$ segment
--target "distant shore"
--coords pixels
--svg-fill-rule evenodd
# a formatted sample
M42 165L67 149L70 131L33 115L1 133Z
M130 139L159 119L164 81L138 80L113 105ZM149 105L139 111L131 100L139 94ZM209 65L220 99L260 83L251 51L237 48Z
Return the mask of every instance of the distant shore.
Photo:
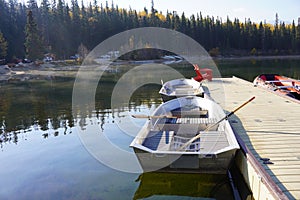
M271 55L267 56L268 55L264 56L227 56L213 57L213 60L258 60L275 59L300 59L300 55Z
M13 67L9 67L8 65L0 65L0 82L19 81L25 81L35 79L41 79L43 80L52 79L56 77L68 77L72 78L76 77L77 72L81 66L80 64L65 63L65 61L60 61L58 62L44 63L37 65L33 63L20 63ZM300 55L282 55L278 56L244 56L238 57L240 56L213 57L212 59L217 61L220 60L236 61L243 60L255 60L278 59L300 59ZM119 61L114 64L114 66L126 65L131 64L140 64L146 62L159 63L168 64L172 63L165 63L164 60L148 60L146 61Z
M25 81L35 79L39 79L43 80L52 79L55 77L75 77L79 68L80 68L80 65L63 65L48 63L37 65L33 63L28 63L24 64L19 64L13 67L9 67L5 65L0 66L0 82L19 81Z

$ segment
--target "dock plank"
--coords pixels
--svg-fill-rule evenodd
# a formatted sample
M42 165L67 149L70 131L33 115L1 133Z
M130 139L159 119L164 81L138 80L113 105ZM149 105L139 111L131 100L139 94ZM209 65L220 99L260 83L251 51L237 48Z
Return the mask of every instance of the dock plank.
M205 83L209 89L213 98L228 112L233 110L253 96L256 96L255 100L234 114L229 120L232 126L246 144L248 148L278 185L289 198L300 199L300 121L299 117L300 109L300 104L287 98L278 95L258 87L254 87L252 83L233 76L232 78L222 78L209 82ZM268 158L275 164L269 165L263 164L260 158ZM220 94L222 92L225 94Z

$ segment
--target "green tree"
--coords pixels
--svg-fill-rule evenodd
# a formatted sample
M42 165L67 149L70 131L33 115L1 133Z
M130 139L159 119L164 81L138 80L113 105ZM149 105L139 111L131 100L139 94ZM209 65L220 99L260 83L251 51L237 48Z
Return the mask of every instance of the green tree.
M264 27L262 22L260 22L259 27L258 35L259 39L259 44L258 48L262 50L263 52L265 49L265 32Z
M296 44L297 52L300 52L300 26L299 23L296 29Z
M279 50L277 49L280 48L280 39L279 24L279 20L278 15L276 12L275 19L275 28L273 32L273 38L274 38L273 43L273 47L275 50Z
M44 42L45 40L46 45L49 45L49 25L50 9L50 5L49 0L42 0L40 8L41 16L42 20L41 21L41 29L43 36Z
M181 16L180 24L180 28L179 29L181 32L186 34L187 30L188 32L187 27L187 23L188 23L184 13L184 11Z
M292 50L295 51L296 49L296 28L294 20L293 20L292 24L291 37L291 42Z
M7 50L8 44L3 35L1 31L0 32L0 58L3 58L7 56Z
M32 60L40 59L43 58L43 48L42 41L40 37L38 28L36 23L33 17L33 14L31 10L29 10L27 16L27 22L25 28L25 32L26 36L25 41L25 45L24 43L26 50L26 57Z
M156 17L157 11L154 7L154 1L152 0L151 3L151 12L149 22L150 20L150 25L153 26L157 26L159 24L159 20L157 16Z

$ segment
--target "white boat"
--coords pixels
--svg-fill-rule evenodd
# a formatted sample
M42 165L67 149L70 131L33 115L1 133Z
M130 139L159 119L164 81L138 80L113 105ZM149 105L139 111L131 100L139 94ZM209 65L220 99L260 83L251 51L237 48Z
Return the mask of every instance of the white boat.
M225 174L239 146L228 120L222 120L226 116L222 108L216 103L210 99L193 96L188 96L171 100L162 104L155 110L153 114L145 124L130 145L133 149L144 171L157 171L162 170L183 172L184 171L202 173ZM199 136L194 140L195 136Z
M204 95L204 90L202 86L201 82L196 81L193 79L187 79L181 78L183 79L177 79L171 80L162 84L162 86L159 92L161 95L164 102L180 97L189 96L198 96L203 97Z

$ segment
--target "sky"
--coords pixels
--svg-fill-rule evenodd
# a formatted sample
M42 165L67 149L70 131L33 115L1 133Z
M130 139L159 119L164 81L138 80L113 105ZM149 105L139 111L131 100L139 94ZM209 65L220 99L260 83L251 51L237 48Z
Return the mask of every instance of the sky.
M169 12L176 11L181 16L182 12L184 12L186 17L188 17L201 11L202 16L207 16L220 17L225 20L229 17L229 19L233 20L236 18L243 22L246 19L250 18L252 22L256 22L257 23L266 21L268 23L274 23L276 13L278 13L279 21L283 21L286 23L292 23L293 19L297 25L298 22L298 17L300 17L300 0L154 0L154 8L166 15L167 9ZM131 8L139 11L144 9L145 6L149 11L151 7L151 0L113 0L114 4L119 6L119 8L124 8L128 9ZM106 4L106 0L97 0L100 5L101 2L104 6ZM108 4L111 5L112 0L108 0ZM85 2L90 2L90 0L82 0ZM77 1L81 3L81 0Z

